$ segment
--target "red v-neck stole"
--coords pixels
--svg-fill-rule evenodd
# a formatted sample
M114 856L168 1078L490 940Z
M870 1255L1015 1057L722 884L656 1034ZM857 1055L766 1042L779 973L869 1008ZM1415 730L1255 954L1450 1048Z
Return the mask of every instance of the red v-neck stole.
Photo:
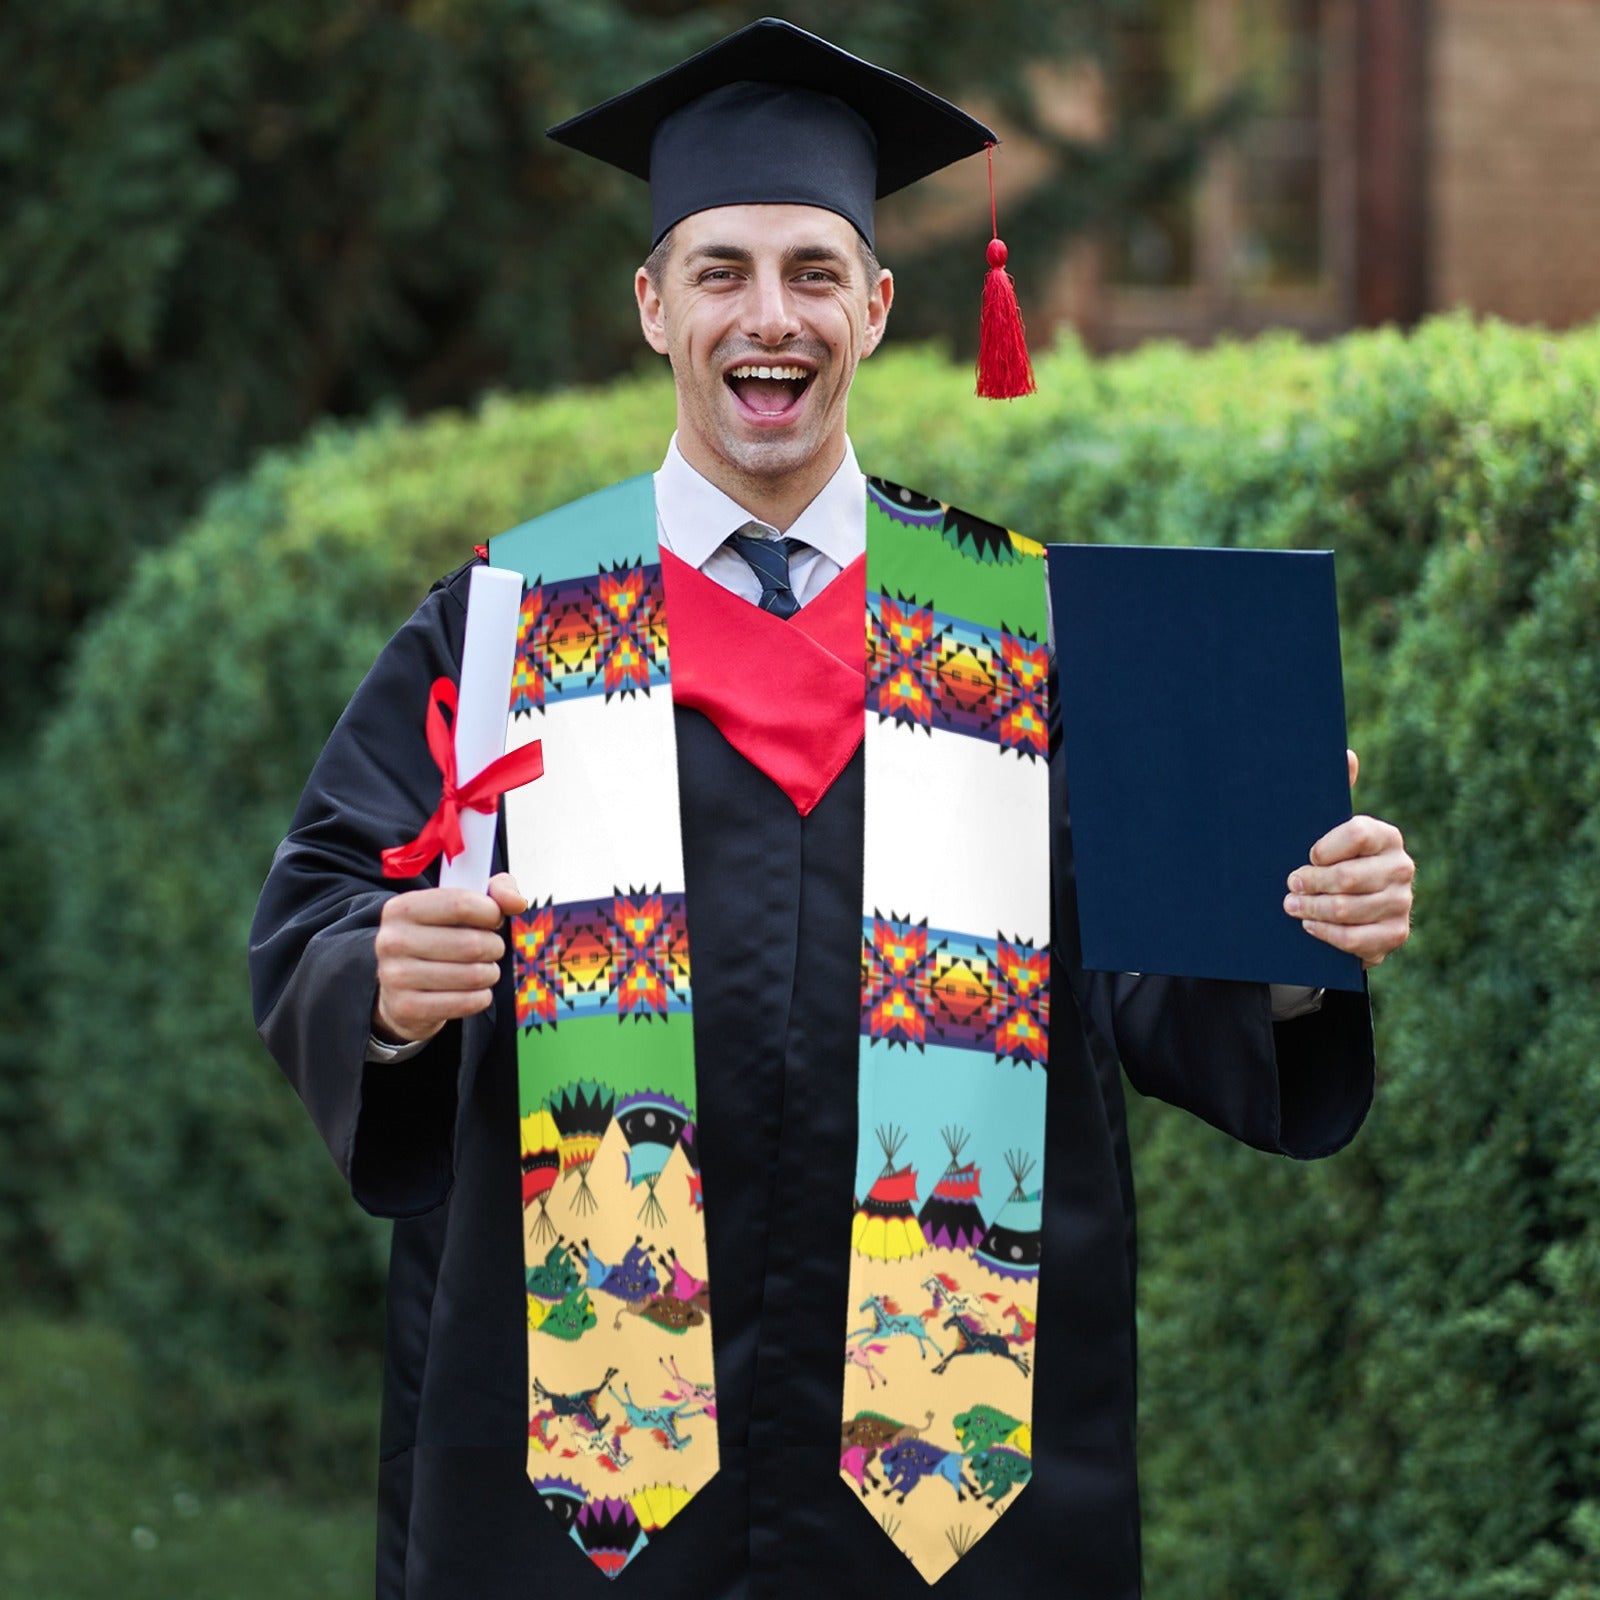
M673 702L703 712L735 749L782 788L802 816L810 813L849 761L863 738L865 695L865 555L860 555L817 596L786 621L764 611L663 549L661 556L668 625Z

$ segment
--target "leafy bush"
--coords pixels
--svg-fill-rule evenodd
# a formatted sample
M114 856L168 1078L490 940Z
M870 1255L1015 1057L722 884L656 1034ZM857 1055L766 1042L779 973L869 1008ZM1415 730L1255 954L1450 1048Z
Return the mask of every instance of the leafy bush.
M1600 1382L1597 1373L1600 977L1600 332L1549 337L1447 318L1406 339L1379 332L1318 349L1280 338L1198 354L1163 346L1100 365L1068 345L1040 361L1041 397L1005 408L970 401L970 376L927 350L888 353L861 370L853 428L864 464L1049 538L1338 548L1353 741L1364 755L1363 804L1401 821L1422 869L1414 944L1375 978L1383 1082L1370 1127L1346 1155L1304 1170L1258 1157L1159 1107L1135 1107L1143 1244L1143 1439L1151 1594L1247 1600L1600 1594ZM45 1078L60 1179L48 1207L65 1264L95 1308L116 1316L195 1418L255 1457L360 1467L375 1385L381 1241L351 1208L301 1113L250 1035L241 952L257 885L315 752L353 683L424 584L488 532L657 460L672 411L665 382L637 379L601 393L489 404L478 417L328 431L216 496L182 542L150 560L84 649L48 740L46 792L58 795L49 948L52 1051Z
M1420 868L1414 942L1377 976L1381 1093L1368 1129L1345 1156L1303 1173L1252 1160L1173 1116L1146 1115L1142 1130L1145 1422L1152 1592L1250 1597L1576 1597L1600 1594L1596 1383L1600 1070L1600 854L1600 344L1592 332L1563 341L1445 322L1410 343L1357 339L1329 358L1340 377L1332 413L1349 443L1288 480L1319 484L1305 526L1338 530L1354 740L1366 760L1365 803L1402 821Z

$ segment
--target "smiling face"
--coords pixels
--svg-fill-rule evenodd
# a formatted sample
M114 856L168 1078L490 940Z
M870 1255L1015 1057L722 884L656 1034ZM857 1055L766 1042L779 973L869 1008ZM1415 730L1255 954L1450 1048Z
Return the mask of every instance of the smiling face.
M657 283L643 267L635 277L641 324L648 343L671 361L676 385L679 447L688 463L751 511L784 528L802 511L843 460L848 394L857 363L880 342L892 297L892 277L880 268L870 272L860 237L846 220L820 208L797 205L740 205L699 212L678 223Z

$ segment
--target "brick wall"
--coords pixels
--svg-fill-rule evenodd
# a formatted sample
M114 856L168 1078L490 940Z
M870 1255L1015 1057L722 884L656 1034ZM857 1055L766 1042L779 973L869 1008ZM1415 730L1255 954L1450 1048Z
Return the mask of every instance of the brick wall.
M1516 320L1563 326L1600 316L1600 0L1433 0L1430 73L1429 298L1435 308L1463 305Z

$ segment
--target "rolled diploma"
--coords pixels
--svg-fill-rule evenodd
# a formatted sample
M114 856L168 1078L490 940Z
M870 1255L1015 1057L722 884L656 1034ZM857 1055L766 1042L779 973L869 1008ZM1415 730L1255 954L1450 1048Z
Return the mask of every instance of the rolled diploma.
M475 567L470 574L466 628L454 735L458 780L463 785L504 752L523 580L518 572L484 565ZM498 815L464 808L459 816L465 847L453 860L441 860L440 886L487 891Z

